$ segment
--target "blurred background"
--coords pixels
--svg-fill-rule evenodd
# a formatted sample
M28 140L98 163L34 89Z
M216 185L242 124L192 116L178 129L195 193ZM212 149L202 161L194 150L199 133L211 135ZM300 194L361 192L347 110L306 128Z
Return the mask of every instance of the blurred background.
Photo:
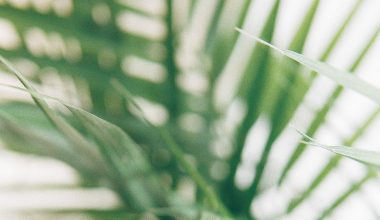
M249 64L253 63L252 52L259 47L249 36L238 34L234 27L240 27L255 36L261 36L275 4L274 0L227 0L222 4L217 0L129 0L107 1L51 0L0 0L0 54L10 60L25 75L32 80L41 92L90 111L120 126L118 120L126 120L123 129L149 152L153 166L159 170L162 178L171 179L170 183L183 200L193 203L197 201L195 184L181 174L176 181L174 176L168 152L160 148L155 151L151 132L136 124L125 111L126 105L106 86L99 86L111 78L116 78L135 95L147 118L157 126L173 123L173 135L178 137L180 143L190 143L198 147L185 150L188 156L219 191L230 170L228 160L234 149L234 136L246 114L250 100L238 95ZM323 181L292 210L290 203L300 196L305 195L313 180L334 154L316 147L307 147L304 153L289 171L279 187L278 180L301 138L289 124L306 133L312 121L336 88L336 83L318 75L307 87L304 98L294 108L294 112L274 142L260 184L262 188L249 207L258 219L315 219L333 206L329 219L380 219L380 183L378 178L367 177L368 167L351 160L342 159ZM10 147L8 141L2 141L0 152L0 219L117 219L122 202L113 191L101 185L88 187L82 184L81 174L65 163L51 157L23 149ZM302 54L317 60L323 60L339 69L350 70L372 84L380 86L380 40L376 38L380 25L380 2L376 0L303 0L281 0L274 28L272 43L281 48L288 48L297 33L306 13L315 2L319 4L303 47ZM328 113L311 136L323 143L335 145L351 145L380 152L378 134L380 123L376 118L379 106L353 91L345 90L328 106ZM268 88L260 105L265 106L249 129L233 181L236 188L243 191L250 187L255 177L255 166L261 160L267 139L274 127L270 114L278 109L277 98L291 88L279 80L271 79L263 87ZM20 85L15 77L5 71L0 71L0 102L3 109L26 121L37 120L33 109L12 104L33 103L28 94L5 85ZM329 55L322 57L338 30L347 22ZM288 72L294 63L284 61L275 72ZM352 65L371 39L362 61L352 70ZM203 145L203 135L206 130L213 140ZM146 213L139 219L155 219L154 215ZM285 60L280 55L272 52L273 60ZM53 103L53 107L65 114L65 109ZM292 96L284 96L285 101L292 102ZM299 74L310 75L303 67ZM35 129L31 123L27 129ZM346 22L351 13L353 18ZM274 89L277 95L270 95Z

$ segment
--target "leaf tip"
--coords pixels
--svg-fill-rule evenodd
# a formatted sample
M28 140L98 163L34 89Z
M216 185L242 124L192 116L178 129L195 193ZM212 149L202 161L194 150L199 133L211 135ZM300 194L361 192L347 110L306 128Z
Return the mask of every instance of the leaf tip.
M259 43L269 47L273 49L282 54L286 53L285 52L285 51L279 48L264 40L251 34L244 30L240 28L236 27L235 26L235 30L242 34L247 36L251 38Z

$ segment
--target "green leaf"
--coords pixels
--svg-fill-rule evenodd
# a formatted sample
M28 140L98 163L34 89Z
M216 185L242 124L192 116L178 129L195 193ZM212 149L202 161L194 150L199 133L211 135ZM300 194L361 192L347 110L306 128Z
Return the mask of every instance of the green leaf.
M96 141L97 145L87 140L85 136L80 133L58 114L48 106L44 99L25 77L13 67L7 60L0 56L0 60L9 71L13 73L26 88L35 102L47 117L64 135L69 140L76 146L72 150L84 156L86 160L92 161L93 169L98 170L98 177L103 177L110 182L112 189L118 192L126 205L138 211L142 211L155 205L162 205L162 203L155 204L150 201L152 197L161 195L153 188L154 184L154 180L147 173L149 170L148 164L143 158L142 154L137 150L138 148L121 129L84 111L68 105L66 105L82 123ZM149 178L144 181L141 177L137 178L139 174L145 174ZM127 185L126 176L131 179ZM97 150L100 146L100 152ZM158 200L154 202L163 202Z
M204 211L201 213L200 220L232 220L232 218L228 218L220 216L214 213L206 211Z
M303 141L308 145L319 147L328 150L332 152L349 158L365 164L374 166L380 168L380 153L373 151L364 150L362 149L352 148L345 146L338 146L322 144L313 139L305 134L301 132L299 132L306 140L307 141Z
M179 90L177 86L176 79L178 72L175 59L176 51L175 42L176 36L173 23L174 19L173 6L173 0L166 0L167 12L165 19L166 23L167 31L167 36L165 42L167 56L166 54L166 69L168 73L167 86L167 90L168 110L172 119L176 119L178 116L178 106L181 101L178 97Z
M81 173L85 178L101 177L103 175L97 171L99 170L93 169L95 161L88 160L88 158L82 158L71 148L69 144L57 131L43 127L32 121L27 120L23 121L13 117L7 113L2 109L0 112L0 137L2 141L6 143L7 148L20 152L35 155L55 158L64 162L71 166Z
M380 105L380 89L373 85L362 80L356 76L348 72L336 69L332 66L322 62L315 60L309 58L301 54L297 53L293 51L281 49L244 31L240 29L237 30L249 36L253 39L259 42L296 61L310 69L327 77L339 84L343 86L351 89L367 97Z
M366 1L362 0L357 0L355 4L340 28L339 29L334 36L324 52L321 56L320 59L321 61L325 61L330 57L331 53L334 49L341 38L343 34L351 22L352 20L358 12L361 6Z
M314 116L306 132L309 136L313 136L317 132L319 128L325 121L326 117L333 105L342 93L344 88L341 86L337 86L331 93L329 97L323 106ZM299 143L294 150L285 166L279 179L279 186L283 182L287 174L296 163L306 149L305 144ZM377 29L370 39L351 66L349 71L353 72L357 69L367 53L372 46L376 41L377 37L379 33L379 29Z
M54 125L64 134L66 138L76 145L77 149L81 153L88 156L92 161L99 161L96 165L100 172L105 176L107 172L104 164L100 156L96 150L96 147L89 142L76 130L56 113L54 112L26 78L22 74L12 67L12 65L4 58L0 55L0 62L5 65L5 66L10 72L14 74L25 87L32 97L35 102L38 106L52 123Z
M291 118L301 100L302 100L299 95L300 93L299 85L305 85L305 77L296 73L299 72L299 65L293 61L289 64L292 68L282 71L288 78L287 86L283 90L280 87L279 95L273 107L273 111L271 119L271 128L270 133L264 147L264 149L256 166L253 182L245 193L248 201L252 201L256 195L271 151L274 143L277 138L286 126ZM315 15L320 1L315 0L311 5L303 20L299 28L299 30L294 37L289 47L290 48L297 51L302 51L303 49ZM288 102L290 98L295 98L297 102Z
M158 127L154 125L147 120L141 107L135 102L134 98L128 90L124 87L117 81L112 81L115 87L126 99L126 100L136 108L139 118L148 125L154 128L160 135L164 142L166 146L173 155L177 160L178 164L183 168L192 179L199 188L204 194L211 206L215 211L219 211L223 216L230 216L229 212L224 206L219 197L214 190L212 186L208 184L208 183L194 165L185 158L185 154L182 150L177 144L173 138L165 127Z
M347 72L339 70L329 65L319 61L312 60L301 54L297 53L293 51L281 49L276 47L269 43L250 35L252 38L261 43L300 63L305 66L333 80L338 83L355 91L371 99L380 105L380 89L370 84ZM339 146L335 146L323 145L314 141L310 137L307 144L311 144L326 149L335 153L358 161L367 164L375 166L380 166L380 153L375 152L371 151L362 150ZM240 32L247 34L246 32L240 30Z
M215 38L217 33L218 24L221 19L220 18L226 1L218 1L215 7L211 21L208 30L206 37L207 35L205 42L205 49L206 53L210 50L212 46L215 42Z
M242 27L244 23L246 17L253 0L245 0L242 4L241 10L238 10L237 21L231 24L230 25L231 16L227 16L228 22L221 20L217 21L215 17L219 16L217 12L215 13L212 24L210 29L215 29L215 34L210 30L208 36L208 40L214 37L214 41L207 44L208 41L206 39L205 51L211 54L213 64L210 71L210 84L213 85L215 84L218 77L222 72L228 62L238 38L238 34L229 32L224 32L218 29L231 30L236 26L238 27ZM226 5L225 1L219 1ZM214 23L214 21L220 23L218 24ZM225 7L224 10L229 9ZM222 7L221 5L217 7ZM218 28L215 26L219 26Z
M337 154L330 159L311 182L305 190L290 201L289 206L288 204L287 213L292 211L307 198L311 195L311 194L323 181L339 163L342 157ZM360 127L356 129L354 133L347 139L343 141L343 145L348 146L352 146L367 130L376 120L380 113L380 108L378 108L369 115L368 117Z
M343 34L363 3L363 0L359 0L352 8L350 12L347 16L342 24L336 32L332 38L324 51L320 57L320 61L324 61L328 60L333 51L336 47ZM314 118L311 124L307 133L310 134L320 126L318 124L322 123L325 116L328 112L330 108L330 105L332 105L340 94L342 89L337 88L333 93L326 103L324 107L320 110ZM297 107L297 104L299 104L307 93L313 81L316 76L316 72L312 72L310 81L302 85L302 84L297 88L292 88L294 91L292 95L294 97L289 97L289 99L296 99L295 101L294 108L289 111L288 117L292 117ZM300 143L296 148L293 154L285 166L282 172L278 182L279 186L283 182L289 172L299 157L305 147ZM372 43L371 44L371 40L367 48L364 49L363 52L352 66L351 69L355 69L361 61L366 52ZM288 122L285 117L285 122ZM293 51L295 49L289 48ZM278 107L276 108L272 107L275 109L279 109ZM281 123L285 125L287 123ZM300 72L297 74L301 74Z
M324 219L333 213L334 210L348 198L353 194L356 192L360 190L360 189L368 180L373 179L377 175L371 170L367 172L364 177L363 177L354 183L345 191L334 200L322 213L317 219L320 220Z
M371 99L380 105L380 89L371 84L364 81L359 78L344 71L339 70L327 64L318 61L312 60L300 54L296 53L292 51L283 51L283 54L295 60L309 68L329 78L337 83L342 85L355 91Z
M239 94L247 105L247 110L241 123L235 134L236 135L235 148L230 160L230 170L228 176L225 181L225 201L234 211L238 212L245 211L248 205L246 200L243 205L236 202L242 199L236 198L238 193L234 185L234 179L241 157L244 145L248 132L257 119L262 110L261 106L268 82L270 72L268 71L270 62L270 51L265 47L263 45L257 44L252 53L250 58L250 62L245 71L240 83L240 89ZM271 41L274 33L276 21L281 2L277 0L274 4L268 17L261 35L266 40Z
M133 206L138 210L143 211L155 206L155 205L164 206L166 203L162 193L162 189L159 187L158 182L152 175L152 169L150 165L140 149L127 134L118 127L104 120L99 118L92 114L78 108L67 105L66 106L82 124L90 135L94 138L98 145L102 154L115 173L117 184L116 188L121 187L125 187L128 189L125 195L132 201L134 201Z

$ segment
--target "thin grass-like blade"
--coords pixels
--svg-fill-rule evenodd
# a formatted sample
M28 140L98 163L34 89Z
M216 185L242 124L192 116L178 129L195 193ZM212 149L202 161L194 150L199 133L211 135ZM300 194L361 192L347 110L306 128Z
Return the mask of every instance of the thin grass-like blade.
M311 146L314 146L322 148L328 150L332 152L349 158L365 164L374 166L380 168L380 154L379 152L371 151L360 149L352 148L345 146L339 146L322 144L311 138L305 134L301 132L299 133L306 139L305 143Z
M301 54L288 50L284 50L274 46L271 44L255 37L251 36L252 38L265 45L302 64L316 72L321 74L344 86L349 88L371 99L380 105L380 89L371 84L366 82L355 76L347 72L339 70L329 65L319 61L313 60ZM309 138L309 144L311 144L323 148L338 154L358 161L363 163L368 164L375 166L380 166L380 154L376 152L349 148L348 147L323 145L316 142Z
M351 22L353 18L357 13L360 7L363 3L365 1L361 0L358 0L342 24L336 32L330 41L326 48L322 54L319 59L322 61L325 61L329 59L332 52L336 47L339 41L342 37L344 32ZM310 87L316 75L315 71L311 73L311 81L301 87L295 94L296 98L297 96L297 101L301 101L306 94ZM290 161L293 161L293 159L289 159L289 161L282 172L279 179L279 183L277 184L281 185L281 184L287 175L292 166L293 166ZM293 113L289 113L289 115L295 114L294 113L295 109L293 109Z
M311 59L301 54L297 53L293 51L281 49L242 30L240 29L237 30L249 36L253 39L259 42L294 60L314 71L329 78L339 84L343 86L353 90L367 97L372 100L378 104L380 104L380 89L377 87L369 83L364 81L358 77L349 73L345 71L339 70L334 67L323 62Z
M366 82L355 76L347 72L342 71L322 62L310 59L303 55L289 50L284 50L274 46L266 42L251 35L251 37L259 42L272 48L286 56L325 76L340 84L353 90L369 98L379 104L380 104L380 89L371 84ZM341 155L366 163L376 165L380 165L380 154L374 152L361 150L338 146L331 146L314 143L315 145L326 149Z
M339 97L343 91L343 86L337 86L331 94L324 105L316 114L312 120L308 128L306 133L311 136L312 136L317 132L319 128L324 122L327 115L335 102ZM301 143L297 145L297 146L291 155L287 163L284 168L284 169L279 180L279 184L281 184L285 178L290 169L295 165L299 157L303 154L306 149L305 144ZM368 42L350 68L349 72L355 72L369 50L376 41L380 29L377 29Z
M338 155L334 155L329 161L321 170L302 193L298 194L298 197L291 199L286 212L290 212L292 211L307 198L311 195L311 194L323 181L339 163L342 157ZM380 107L373 112L369 116L365 122L357 129L355 131L347 140L343 141L343 146L352 146L367 130L374 123L378 117L380 113Z

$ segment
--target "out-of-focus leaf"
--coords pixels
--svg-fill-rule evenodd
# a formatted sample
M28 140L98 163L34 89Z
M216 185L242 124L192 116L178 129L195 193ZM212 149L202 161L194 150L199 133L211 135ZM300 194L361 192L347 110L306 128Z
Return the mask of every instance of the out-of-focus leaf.
M101 176L94 167L94 161L91 161L86 158L81 158L69 145L66 140L61 137L55 130L47 129L44 127L39 127L37 123L30 124L30 122L21 121L1 111L0 114L0 136L2 141L6 143L8 148L24 153L33 154L40 156L46 156L58 159L68 164L77 170L86 178Z
M35 126L44 130L51 131L53 134L54 132L58 133L58 132L54 130L54 128L46 117L41 111L41 110L32 103L28 103L20 102L12 101L14 102L9 102L1 103L0 106L0 112L3 112L11 117L16 119L20 122L23 122L23 126L24 125L28 127L31 126Z
M165 19L166 23L167 31L167 36L165 41L166 51L167 52L166 59L166 68L168 75L168 79L166 80L167 84L167 88L168 110L170 114L171 119L175 119L179 115L178 109L178 105L179 107L181 101L178 97L179 90L177 86L176 80L178 72L175 59L176 51L175 41L176 37L174 30L173 19L174 19L173 6L173 0L166 0L167 12Z
M220 216L219 216L216 214L211 212L205 211L204 211L201 213L200 220L232 220L232 218L228 218Z
M220 17L222 13L224 5L225 5L226 1L218 1L215 7L210 26L208 29L208 32L206 36L205 45L205 49L206 51L210 50L211 45L215 42L215 36L217 33L218 22L221 20Z
M213 33L210 30L209 35L210 40L214 35L214 40L208 44L206 43L205 49L211 51L213 65L211 66L210 83L213 86L221 73L231 55L238 38L238 34L229 32L222 32L218 30L222 28L225 30L230 30L237 26L238 27L242 27L250 7L250 4L252 4L253 0L245 0L242 4L241 10L238 11L237 21L232 25L228 22L223 22L224 20L222 19L218 21L219 22L214 24L217 32ZM231 16L228 16L227 19L231 20ZM224 10L228 10L230 9L225 7ZM225 0L220 2L226 2ZM217 24L219 28L216 27ZM226 5L226 3L223 4Z
M98 118L84 111L68 106L74 114L83 124L88 131L98 143L98 147L89 141L80 133L54 111L48 105L39 93L23 75L15 69L12 66L6 59L0 56L0 60L9 71L13 73L26 88L38 106L52 123L64 134L64 136L74 144L75 148L72 149L83 155L87 159L93 162L93 169L97 170L99 177L104 176L110 180L111 188L119 193L125 204L139 211L141 211L158 204L150 203L149 199L154 196L159 196L157 192L153 189L150 195L148 188L141 189L142 183L138 175L143 174L144 169L147 170L147 163L138 151L137 146L132 144L133 143L125 134L121 129ZM126 187L126 176L131 177L132 174L133 178ZM132 197L134 192L140 194L136 198ZM111 143L113 147L112 152L108 148ZM146 181L154 186L152 179ZM100 146L100 152L96 149Z
M121 179L116 179L117 185L116 187L127 188L126 196L133 197L134 205L139 210L146 210L157 205L161 206L165 204L164 194L162 194L162 190L159 186L157 181L152 175L152 169L140 149L120 128L101 119L83 110L67 105L70 110L86 129L97 142L101 152L114 172L116 172L115 176Z
M247 110L241 124L237 130L236 135L235 148L230 160L230 168L228 176L225 182L225 201L234 212L240 212L244 210L248 204L243 205L236 202L241 199L235 198L237 193L234 182L234 178L238 167L246 138L249 130L257 119L262 109L260 108L269 78L269 74L268 70L270 61L270 51L262 45L258 44L251 55L250 60L251 61L247 67L240 84L240 88L239 95L243 98L247 105ZM265 24L262 32L261 37L271 42L273 35L276 21L280 4L280 0L277 0L274 4Z
M228 216L230 215L228 211L214 190L207 182L203 177L199 171L195 168L193 164L186 160L185 155L181 148L177 144L168 131L165 127L161 128L154 125L148 120L146 118L142 109L135 101L128 90L115 80L114 85L126 99L129 102L135 107L139 115L138 115L140 119L160 133L160 135L164 142L166 146L177 160L178 164L182 167L193 180L198 187L202 191L209 202L212 209L219 212L224 216Z
M259 161L256 166L254 179L251 185L245 193L247 198L247 202L252 200L257 193L258 188L261 181L262 174L263 174L273 145L275 141L287 124L296 108L300 100L296 94L300 93L298 85L305 84L305 79L302 75L296 74L299 70L299 65L293 61L289 65L293 68L285 69L291 71L289 72L284 71L288 79L287 85L284 90L280 91L276 102L273 107L273 111L271 119L271 129ZM320 0L315 0L311 5L299 29L289 47L291 49L299 52L303 50L304 46L319 4ZM291 98L290 97L296 98L296 103L287 101Z
M320 59L322 61L326 61L329 57L337 44L341 38L343 34L351 22L352 20L359 10L361 6L365 1L363 0L357 0L351 11L346 18L343 23L334 36L324 52L321 56Z
M105 175L106 172L105 165L100 156L97 152L95 146L89 142L76 130L68 123L52 110L49 106L34 88L31 84L22 74L12 67L12 66L7 60L0 56L0 62L5 65L6 68L18 78L20 82L24 85L32 97L35 102L38 106L52 123L54 125L74 144L77 146L77 150L90 158L94 161L99 161L96 164L101 174L103 171Z
M334 210L348 198L353 194L359 190L368 180L372 179L377 176L376 175L373 170L369 170L363 177L354 183L345 191L340 195L337 198L337 199L332 202L331 205L326 208L318 218L318 220L320 220L324 219L333 213Z
M203 48L188 48L187 42L183 42L181 30L187 30L187 26L172 26L177 21L175 8L178 2L171 0L160 1L157 13L148 7L142 7L141 1L133 1L73 0L69 15L59 16L54 0L43 13L34 2L20 8L8 0L0 4L0 17L7 19L13 24L21 40L18 48L1 53L11 58L25 58L40 68L51 67L60 74L70 74L68 78L81 79L88 90L89 105L93 114L71 106L67 106L71 111L70 117L53 111L44 101L46 97L34 90L21 78L35 101L66 138L65 141L54 128L45 122L21 112L13 113L8 108L0 118L0 129L5 130L0 135L6 136L21 151L36 150L32 153L63 156L62 161L73 152L75 157L65 162L78 167L75 163L92 164L90 171L100 178L106 177L101 182L114 189L124 200L128 208L143 210L157 202L169 206L144 212L171 217L171 207L179 204L170 199L165 203L168 194L174 194L183 176L188 174L195 189L193 207L200 205L202 211L209 205L217 213L203 212L199 219L224 219L218 214L228 215L230 210L239 217L251 218L247 210L251 203L249 193L240 193L230 176L224 189L224 182L212 175L217 155L209 150L213 143L212 128L217 127L220 118L213 104L215 83L232 53L239 34L230 30L235 26L241 27L251 8L251 0L241 0L242 7L225 7L236 0L215 2L214 14L206 30ZM272 145L293 115L312 81L292 71L280 71L283 87L279 88L273 67L282 68L272 57L269 49L258 44L252 57L258 62L252 63L244 77L239 95L249 105L240 143L242 149L248 131L263 112L271 121L272 131L260 163L253 187L257 187ZM108 81L114 77L133 94L159 104L169 116L168 130L147 125L135 118L119 94L111 89ZM69 61L63 53L54 60L46 50L37 56L30 47L27 36L31 27L41 32L43 36L57 35L64 40L71 39L78 41L82 56L75 62ZM186 52L193 49L202 54L194 59L197 73L205 74L206 90L201 96L192 95L182 91L182 65L176 66L176 57L180 65L187 57L178 57L177 47L183 44ZM126 57L132 55L147 61L154 61L158 70L165 76L162 81L153 83L133 76L126 70L133 66ZM149 39L133 31L121 30L117 25L123 23L125 18L125 23L144 24L148 27L157 28L162 35L160 39ZM328 45L320 60L326 60L344 32L363 0L358 0L351 13ZM288 49L301 53L311 22L307 18ZM182 120L183 113L197 114L203 126L201 134L183 131L197 122ZM268 41L272 38L276 17L273 9L261 37ZM164 195L157 195L156 174L163 178L166 184L170 185L170 191L159 191ZM198 15L193 5L202 1L188 0L182 9L187 9L191 15ZM147 163L150 158L155 168L161 165L156 158L161 156L169 162L156 170ZM116 60L110 70L99 64L109 58ZM232 168L231 176L235 177L237 165L241 160L240 152ZM320 0L314 0L308 14L312 17ZM145 218L139 214L125 216L121 213L114 218ZM136 69L149 72L153 69L148 64ZM106 17L107 23L101 25L96 14ZM214 184L221 187L219 196L213 190ZM150 157L145 157L139 146L146 148ZM30 142L31 150L22 147L23 142ZM295 71L301 65L288 61ZM103 57L103 50L108 50L110 57ZM333 157L334 167L338 162L340 157ZM222 196L228 209L218 200ZM137 32L145 32L144 28L136 28ZM45 153L41 145L50 147ZM16 134L25 136L16 141ZM24 128L23 120L31 122ZM312 71L311 80L317 75ZM35 122L39 129L32 129ZM103 218L94 212L92 216ZM166 152L170 147L173 155ZM186 25L186 20L177 23ZM132 25L125 29L136 29ZM60 152L59 147L67 149ZM32 130L29 135L27 128ZM267 98L273 95L273 100Z

